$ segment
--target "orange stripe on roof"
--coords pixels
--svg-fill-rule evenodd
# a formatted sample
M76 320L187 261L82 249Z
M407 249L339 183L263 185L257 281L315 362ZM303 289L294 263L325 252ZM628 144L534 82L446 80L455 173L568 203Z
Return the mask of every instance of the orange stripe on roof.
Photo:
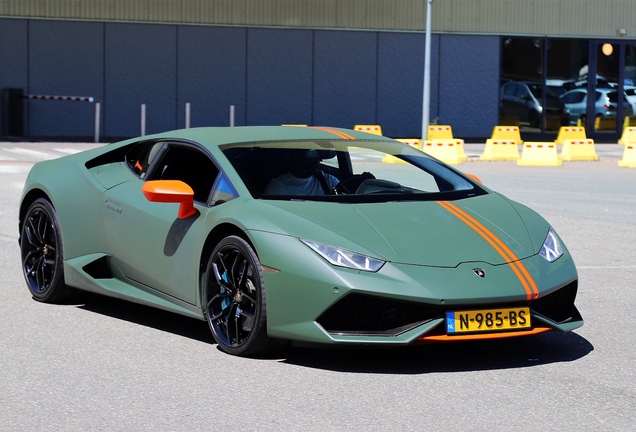
M535 299L538 295L538 291L534 282L523 265L518 260L514 254L499 239L476 220L453 204L446 202L437 201L437 203L456 216L483 237L504 259L514 272L524 287L527 294L527 300L531 300L534 294ZM530 280L531 288L528 282Z
M309 127L311 128L326 131L336 135L343 139L348 140L357 140L354 137L346 133L332 129L320 127Z

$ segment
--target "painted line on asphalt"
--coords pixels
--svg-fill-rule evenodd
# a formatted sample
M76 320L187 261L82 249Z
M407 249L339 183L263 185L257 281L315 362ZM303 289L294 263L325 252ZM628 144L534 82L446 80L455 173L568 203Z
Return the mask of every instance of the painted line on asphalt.
M40 158L44 158L48 159L55 158L55 156L49 153L41 151L29 149L21 148L5 148L2 150L12 153L28 156L32 156Z
M79 153L86 150L79 149L67 148L53 148L54 151L66 154L70 154L68 155Z
M579 269L636 269L636 266L578 266L577 264L576 268Z

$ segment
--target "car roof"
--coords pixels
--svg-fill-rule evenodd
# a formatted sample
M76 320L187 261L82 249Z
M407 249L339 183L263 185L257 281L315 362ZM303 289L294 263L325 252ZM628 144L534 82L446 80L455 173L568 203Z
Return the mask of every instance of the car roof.
M144 139L180 139L194 141L212 150L222 145L238 143L255 142L306 140L366 140L395 141L390 138L365 132L357 131L348 129L327 127L279 126L243 126L239 127L208 127L184 129L167 132L154 135L145 136Z

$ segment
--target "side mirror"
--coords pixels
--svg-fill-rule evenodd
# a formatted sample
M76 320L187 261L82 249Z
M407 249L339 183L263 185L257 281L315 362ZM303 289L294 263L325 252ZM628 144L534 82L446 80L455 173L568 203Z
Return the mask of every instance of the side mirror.
M193 203L194 192L192 188L184 182L177 180L158 180L154 181L147 181L142 188L143 193L148 200L152 202L171 203L180 203L178 218L184 219L196 213Z
M481 184L483 184L481 180L476 176L471 174L467 174L465 173L466 176L472 179Z

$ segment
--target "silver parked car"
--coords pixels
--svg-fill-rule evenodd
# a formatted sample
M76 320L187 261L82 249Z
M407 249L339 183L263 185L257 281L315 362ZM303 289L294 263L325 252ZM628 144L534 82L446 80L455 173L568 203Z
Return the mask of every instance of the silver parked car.
M541 121L543 110L542 99L543 85L535 82L514 82L508 82L503 84L500 91L500 111L502 116L506 116L517 117L522 124L528 124L533 128L537 128L541 127ZM566 108L555 92L550 87L546 87L546 117L559 118L562 125L569 125L570 121L569 114Z
M570 120L571 124L577 124L578 119L584 120L588 117L587 112L587 89L580 88L569 91L562 95L561 99L570 112ZM616 89L610 88L600 88L595 90L595 117L616 117L617 113L618 99L618 93ZM623 94L623 116L632 116L634 111L625 94Z

